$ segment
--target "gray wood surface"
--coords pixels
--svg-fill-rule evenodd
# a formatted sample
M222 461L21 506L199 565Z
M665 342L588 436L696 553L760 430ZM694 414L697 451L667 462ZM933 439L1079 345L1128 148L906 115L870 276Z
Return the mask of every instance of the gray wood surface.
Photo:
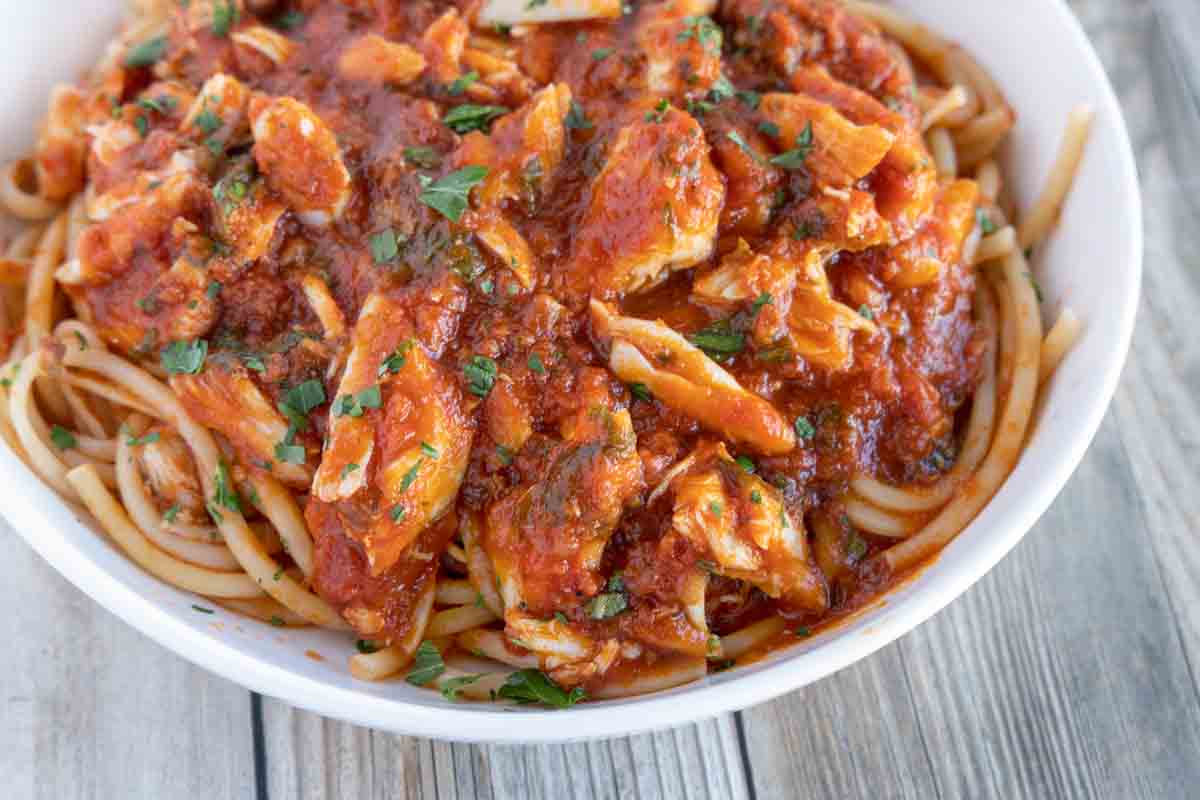
M1200 298L1200 6L1193 0L1072 0L1121 93L1133 134L1146 200L1147 248L1145 288L1132 357L1111 411L1077 475L1033 532L984 580L926 625L856 666L777 701L701 724L649 735L567 746L508 747L458 745L394 736L324 719L254 695L191 666L136 634L62 580L6 528L0 532L0 638L0 797L435 798L905 798L1200 797L1200 552L1195 545L1200 521L1200 342L1194 324Z

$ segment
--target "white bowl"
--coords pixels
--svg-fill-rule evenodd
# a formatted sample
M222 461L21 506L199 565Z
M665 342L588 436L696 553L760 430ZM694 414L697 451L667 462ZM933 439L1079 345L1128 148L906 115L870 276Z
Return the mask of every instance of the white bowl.
M1058 0L1012 0L1002 4L953 0L903 0L897 4L970 49L999 80L1019 114L1011 176L1022 204L1028 208L1053 158L1068 110L1080 102L1090 103L1098 113L1082 169L1056 232L1040 254L1036 268L1051 313L1067 301L1086 323L1083 336L1050 384L1047 405L1017 468L993 501L919 578L888 597L885 603L838 630L825 633L749 667L714 675L692 685L647 697L582 705L569 711L509 710L483 704L450 704L435 693L398 681L374 684L355 681L347 671L350 637L331 633L284 631L218 611L213 617L192 611L194 597L164 585L138 569L44 485L8 450L0 446L0 478L10 487L0 508L15 528L43 558L95 600L162 645L200 665L249 688L321 714L392 731L447 739L522 742L559 741L625 734L686 722L755 704L815 681L872 653L931 616L972 585L1018 542L1053 500L1083 456L1114 392L1132 333L1140 281L1142 246L1141 208L1134 161L1120 109L1098 58L1066 5ZM76 0L69 15L55 3L9 3L0 40L0 94L6 97L0 156L6 160L28 149L52 83L77 76L95 60L118 23L120 0ZM305 655L308 650L323 654L321 662Z

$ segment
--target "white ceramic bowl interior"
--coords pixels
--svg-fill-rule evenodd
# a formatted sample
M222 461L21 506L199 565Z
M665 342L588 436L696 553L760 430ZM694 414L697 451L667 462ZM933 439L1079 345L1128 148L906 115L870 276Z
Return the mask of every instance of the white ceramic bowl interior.
M685 722L758 703L826 676L882 647L937 612L984 574L1029 530L1070 476L1095 433L1117 383L1132 331L1140 281L1142 231L1136 171L1121 112L1101 65L1072 14L1061 0L1010 0L1004 4L956 0L905 0L895 3L970 49L998 79L1020 116L1007 174L1027 208L1050 167L1069 108L1086 101L1098 111L1093 137L1060 224L1035 264L1050 316L1068 302L1085 323L1084 334L1053 379L1040 421L1015 472L979 517L918 579L889 596L884 604L836 631L825 633L752 666L714 675L696 684L648 697L581 705L569 711L515 710L481 704L449 704L435 693L397 681L375 684L354 681L347 672L350 637L330 633L284 631L219 611L211 617L191 610L196 598L166 586L139 570L75 511L39 482L15 456L0 446L0 478L8 488L0 508L33 549L92 598L164 646L194 662L254 690L319 713L391 731L459 740L560 741L631 733ZM118 25L122 0L74 0L69 14L58 4L3 0L5 24L0 32L0 94L7 98L0 136L0 160L27 152L53 83L77 77L93 63ZM306 656L306 650L323 654L322 662Z

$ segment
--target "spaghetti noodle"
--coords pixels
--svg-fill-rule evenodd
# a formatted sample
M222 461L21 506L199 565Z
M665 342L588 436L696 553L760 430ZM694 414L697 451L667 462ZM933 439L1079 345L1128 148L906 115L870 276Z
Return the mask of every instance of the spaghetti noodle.
M995 154L1017 119L998 86L971 55L885 5L827 0L642 3L387 3L145 0L83 86L56 88L34 152L0 172L0 205L23 225L0 258L0 321L7 361L0 369L0 434L63 501L85 505L120 549L153 576L270 625L353 629L352 675L370 681L401 675L448 698L557 705L675 687L848 616L928 561L971 521L1013 471L1034 413L1036 393L1082 330L1068 308L1046 336L1025 253L1049 236L1084 151L1091 113L1072 111L1058 162L1031 213L1016 220Z

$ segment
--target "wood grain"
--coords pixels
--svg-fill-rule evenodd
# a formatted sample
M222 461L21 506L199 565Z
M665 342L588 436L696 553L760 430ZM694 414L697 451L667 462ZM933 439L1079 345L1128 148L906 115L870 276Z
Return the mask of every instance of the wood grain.
M66 800L71 798L246 797L253 791L254 770L248 692L179 659L125 625L61 578L5 526L0 535L0 606L6 610L0 622L0 748L0 798Z
M428 798L443 800L686 798L1173 798L1194 797L1200 784L1200 490L1200 342L1192 321L1200 304L1200 164L1195 155L1200 127L1200 9L1194 0L1071 0L1118 88L1131 127L1145 194L1147 237L1145 288L1133 353L1111 411L1079 472L1033 532L984 580L926 625L863 662L804 690L737 715L649 735L566 746L470 746L388 735L333 721L250 695L177 659L108 615L42 564L12 533L0 525L0 604L13 611L0 618L0 753L1 797Z

